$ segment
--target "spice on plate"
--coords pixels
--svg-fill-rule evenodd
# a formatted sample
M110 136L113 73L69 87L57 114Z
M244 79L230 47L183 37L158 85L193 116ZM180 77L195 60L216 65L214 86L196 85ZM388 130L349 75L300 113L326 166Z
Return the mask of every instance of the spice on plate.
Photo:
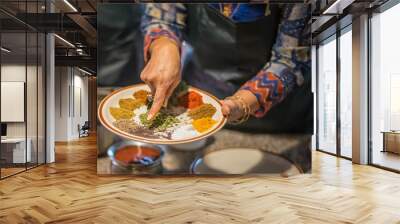
M204 104L200 106L188 111L188 116L193 119L195 120L197 119L209 117L211 118L216 112L216 108L211 104Z
M192 124L195 130L201 133L202 133L208 130L215 124L216 124L216 121L210 118L210 117L207 117L203 118L197 119L192 122Z
M193 109L203 104L202 95L194 91L189 91L184 95L179 98L179 105L184 107L186 108Z
M181 81L175 89L172 94L170 98L169 97L168 107L177 107L181 106L180 103L180 98L185 94L188 92L189 87L186 83L185 81Z
M122 108L112 107L109 108L110 112L110 113L114 119L118 120L125 119L131 119L134 115L133 111Z
M162 111L160 111L153 119L149 120L147 120L147 113L144 113L138 116L142 124L146 127L150 129L154 129L158 131L164 131L169 128L173 126L178 123L179 123L179 119Z
M134 110L144 105L144 102L141 100L131 98L127 98L125 99L121 99L119 100L119 104L120 108L121 108L129 110Z
M140 91L136 91L133 95L135 98L136 99L142 101L145 105L147 102L147 98L150 94L150 92L145 90L138 90Z
M132 120L120 119L122 120L118 120L113 123L115 127L119 129L128 133L133 134L137 132L135 132L139 127L139 125Z

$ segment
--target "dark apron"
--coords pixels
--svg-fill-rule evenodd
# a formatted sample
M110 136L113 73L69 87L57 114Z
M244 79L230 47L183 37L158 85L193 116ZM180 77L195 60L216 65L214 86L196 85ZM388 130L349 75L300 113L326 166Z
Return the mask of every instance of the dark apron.
M143 13L143 4L125 4L103 3L97 5L98 17L97 21L98 35L98 55L97 60L98 68L97 81L98 87L113 87L130 85L142 82L139 75L143 68L143 36L140 27L141 20Z
M276 6L270 6L271 14L251 22L235 22L224 16L217 10L205 4L187 4L188 11L187 26L184 38L188 45L183 46L184 58L182 74L185 81L192 85L205 90L215 95L221 99L234 94L243 84L257 74L271 57L271 51L277 35L278 26L280 21L280 9ZM305 71L303 85L294 89L283 102L277 105L268 112L264 118L251 118L246 122L237 126L226 126L230 128L258 132L281 133L312 133L313 127L313 97L311 91L311 76L309 71Z

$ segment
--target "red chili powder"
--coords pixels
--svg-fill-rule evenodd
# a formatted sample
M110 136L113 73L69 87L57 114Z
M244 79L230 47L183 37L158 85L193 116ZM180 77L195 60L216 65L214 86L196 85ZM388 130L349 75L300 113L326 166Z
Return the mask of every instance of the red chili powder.
M152 159L153 161L157 159L160 155L159 151L155 149L147 147L135 146L125 146L117 151L115 157L116 159L120 161L128 164L133 163L140 163L140 159L141 160L146 157Z
M203 104L202 96L198 93L193 91L190 91L184 95L180 98L180 105L187 108L192 109L197 107Z

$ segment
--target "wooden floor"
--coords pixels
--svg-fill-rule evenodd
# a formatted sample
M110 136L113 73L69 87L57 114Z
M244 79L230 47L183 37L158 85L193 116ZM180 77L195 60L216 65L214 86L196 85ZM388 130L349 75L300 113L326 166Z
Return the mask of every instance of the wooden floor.
M383 152L376 150L373 154L373 163L379 165L393 169L398 170L400 170L400 155L398 154L393 153L389 152Z
M1 177L5 177L21 172L26 170L25 167L23 168L1 168Z
M27 167L24 166L26 165L19 165L19 167L3 168L1 168L1 178L4 178L9 176L14 175L18 173L26 171L26 169L32 169L36 167L38 165L34 164L27 164Z
M352 165L350 161L339 159L316 151L313 155L313 173L289 178L277 177L219 178L144 178L122 177L100 177L96 175L96 139L92 137L81 141L57 145L56 164L40 167L0 181L0 223L154 223L279 223L400 223L400 175L368 166Z

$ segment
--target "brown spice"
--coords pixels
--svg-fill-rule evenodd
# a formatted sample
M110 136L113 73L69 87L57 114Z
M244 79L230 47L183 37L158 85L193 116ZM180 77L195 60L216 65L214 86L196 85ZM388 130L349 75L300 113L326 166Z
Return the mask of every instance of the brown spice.
M126 109L129 110L135 110L145 104L140 100L135 99L131 98L127 98L125 99L121 99L119 100L119 104L120 108Z
M113 123L115 127L125 132L130 133L130 134L135 133L135 129L136 131L139 127L137 123L136 123L132 120L128 120L122 119L124 120L118 120Z
M211 117L216 113L216 109L213 105L209 104L203 104L189 111L188 114L189 117L195 120L198 119L207 117Z

